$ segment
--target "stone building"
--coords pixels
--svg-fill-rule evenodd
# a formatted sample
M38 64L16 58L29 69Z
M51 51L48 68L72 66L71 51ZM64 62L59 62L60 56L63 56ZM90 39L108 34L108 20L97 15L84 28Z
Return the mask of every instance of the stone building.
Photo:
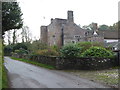
M98 34L97 31L97 24L95 24L95 30L93 31L89 31L85 29L80 28L79 26L74 23L74 20L73 11L68 11L67 14L67 19L61 19L59 18L51 19L51 23L47 26L41 26L41 42L48 44L49 46L56 45L60 47L67 43L71 43L71 42L73 43L85 41L95 42L96 41L100 42L104 42L104 38L103 36Z

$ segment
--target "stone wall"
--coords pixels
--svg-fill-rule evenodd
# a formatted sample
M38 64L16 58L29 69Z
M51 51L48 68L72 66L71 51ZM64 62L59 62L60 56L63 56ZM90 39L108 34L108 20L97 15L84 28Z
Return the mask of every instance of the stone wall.
M54 18L56 19L51 19L51 23L47 26L47 34L45 34L46 32L45 33L45 28L43 25L41 28L41 33L42 31L41 36L41 41L47 42L50 47L51 46L56 45L59 47L63 46L65 44L70 42L70 43L74 41L77 42L81 41L85 41L83 37L85 37L85 34L86 30L84 30L74 23L73 11L68 11L68 18L66 19ZM80 36L79 40L76 38L74 37L77 36L75 35ZM47 37L47 41L46 40Z
M57 19L53 19L50 25L48 25L48 44L49 46L58 45L56 46L61 47L62 45L61 38L62 30L61 32L62 28L62 25L66 23L66 19L61 19L55 18Z
M71 43L73 41L77 42L84 41L86 40L82 37L85 37L85 32L87 31L80 28L80 27L73 22L67 22L65 26L64 27L64 43ZM79 39L78 41L78 37L75 36L79 36Z
M75 58L77 59L73 58L74 59L68 58L57 58L56 67L58 69L74 69L89 70L94 70L105 69L110 68L117 65L116 60L115 59L105 58Z
M87 31L82 29L73 22L71 22L65 19L61 19L55 18L57 19L53 19L50 25L48 25L48 44L49 46L56 45L59 47L63 46L62 45L62 30L63 28L63 32L64 36L63 34L64 44L69 43L71 43L73 41L78 42L81 41L86 41L82 38L81 37L85 37L85 32ZM78 39L74 37L77 35L77 36L81 36L80 37L79 41L77 40Z
M100 36L91 36L87 38L87 41L94 42L104 43L103 40L104 42L104 37Z
M51 65L51 66L55 66L57 70L58 69L75 69L80 70L78 69L85 70L94 70L107 69L118 65L118 63L116 59L114 58L70 58L54 57L45 56L37 55L30 55L32 56L24 55L20 56L16 54L14 55L13 56L17 58L22 58L37 62L44 64Z
M56 66L56 57L51 57L38 55L32 55L34 56L30 56L29 59L29 60L37 62L44 64L55 66Z

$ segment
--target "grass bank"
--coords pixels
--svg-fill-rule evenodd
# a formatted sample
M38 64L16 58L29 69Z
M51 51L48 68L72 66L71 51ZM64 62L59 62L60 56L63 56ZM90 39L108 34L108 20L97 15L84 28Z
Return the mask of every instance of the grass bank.
M2 44L1 46L2 43L0 39L0 90L2 87Z
M3 56L3 52L2 54L3 49L2 44L2 40L0 40L0 89L3 88L8 88L9 86L8 85L8 81L7 72L3 64L4 63Z
M2 88L9 88L8 81L7 72L3 64L2 67Z
M53 66L40 63L32 61L25 59L18 58L12 57L10 58L12 59L25 62L31 64L42 67L49 69L55 69L55 67Z
M113 69L102 70L92 71L78 70L64 70L64 71L74 75L76 76L80 76L79 77L87 79L91 81L101 83L101 84L109 86L113 88L118 88L118 82L120 79L118 73L119 75L118 71L119 70L115 68Z

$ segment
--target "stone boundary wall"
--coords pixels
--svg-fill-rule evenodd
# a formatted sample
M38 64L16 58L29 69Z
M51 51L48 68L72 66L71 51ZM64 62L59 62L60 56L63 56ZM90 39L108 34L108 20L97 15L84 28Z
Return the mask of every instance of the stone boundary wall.
M56 66L56 57L51 57L38 55L32 55L34 56L29 56L29 60L41 63L49 65Z
M94 70L107 69L117 65L116 60L111 58L72 58L74 59L68 58L58 58L55 60L57 60L56 64L56 68L59 69L76 69L80 70L78 69L85 70Z
M56 69L75 69L80 70L78 69L85 70L94 70L107 69L113 67L113 66L117 66L117 62L115 58L70 58L54 57L45 56L37 55L30 55L32 56L25 55L21 56L23 57L20 56L20 58L22 58L37 62L44 64L51 65L56 67ZM13 55L14 57L18 56L16 57L19 58L18 55Z

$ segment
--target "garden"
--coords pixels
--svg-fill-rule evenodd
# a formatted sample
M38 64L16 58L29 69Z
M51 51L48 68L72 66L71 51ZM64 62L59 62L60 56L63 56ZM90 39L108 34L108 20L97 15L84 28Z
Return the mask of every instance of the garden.
M35 61L36 62L53 66L57 68L58 69L93 69L95 70L100 69L104 69L116 66L117 65L116 54L113 52L108 48L103 48L105 47L101 44L97 42L80 42L75 44L71 43L67 44L60 48L54 45L55 46L47 46L46 44L40 43L42 42L35 40L37 41L35 41L31 43L18 43L14 45L11 45L5 46L4 51L5 55L11 56L17 58L27 59L31 61Z

